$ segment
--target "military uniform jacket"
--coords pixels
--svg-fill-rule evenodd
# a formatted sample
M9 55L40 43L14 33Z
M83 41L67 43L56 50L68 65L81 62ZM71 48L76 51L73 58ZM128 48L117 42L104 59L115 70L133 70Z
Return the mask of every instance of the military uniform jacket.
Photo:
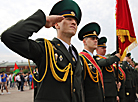
M8 29L2 34L1 38L4 43L12 50L22 56L28 59L30 59L34 61L38 67L39 73L39 78L41 79L45 71L46 63L47 65L47 63L45 62L50 60L49 55L49 54L46 55L45 46L44 41L42 40L38 42L28 39L34 32L38 32L41 28L45 26L46 22L46 17L42 10L39 10L36 12L31 16L24 20L19 21L19 22ZM69 73L66 81L64 82L60 82L58 81L54 78L50 68L51 66L48 64L48 66L46 75L44 79L40 84L37 94L35 98L35 102L81 102L81 75L82 67L81 67L79 55L78 55L76 50L73 46L74 51L76 54L78 59L76 65L72 65L73 71L73 89L71 90L71 81L70 73ZM68 64L73 62L71 55L70 56L64 45L58 39L54 38L51 42L53 46L54 50L54 54L58 55L58 56L56 60L57 66L61 69L65 68ZM64 73L57 71L54 64L55 71L58 76L62 78L64 74ZM46 57L47 55L48 57L48 59L46 61ZM47 53L49 50L51 49L47 49ZM71 91L74 92L71 95Z
M119 82L121 82L121 86L118 92L118 95L120 99L124 99L125 97L125 87L126 75L123 69L122 68L122 64L121 66L117 66L120 68L119 70L118 68L118 72L120 74L118 74ZM117 67L114 68L115 70L115 73L117 73L116 71L117 71ZM121 72L120 69L122 70ZM125 75L124 76L124 74L125 74ZM117 76L116 75L116 77L117 77Z
M128 61L123 61L121 64L122 68L125 72L126 73L126 77L125 88L127 89L131 89L133 86L132 73L132 71L128 63L126 62Z
M98 61L99 66L102 68L103 76L104 85L105 89L105 96L108 97L106 96L110 97L111 96L112 97L117 96L117 88L115 82L115 75L113 67L112 69L110 65L112 65L115 61L119 61L119 58L115 56L109 57L108 59L104 59L98 56L98 55L96 56L95 56L97 61Z
M86 60L87 62L87 64L92 72L91 73L91 74L93 77L94 78L93 80L90 78L90 76L87 69L84 65L85 65L82 57L80 56L82 61L84 70L83 71L83 75L81 75L85 77L83 79L83 83L85 98L85 102L104 102L104 96L102 86L100 82L100 79L98 74L99 81L97 82L92 81L95 80L96 81L98 80L95 78L94 77L96 77L98 76L92 73L96 73L97 71L97 70L91 62L83 56ZM84 50L82 51L87 53L87 51Z

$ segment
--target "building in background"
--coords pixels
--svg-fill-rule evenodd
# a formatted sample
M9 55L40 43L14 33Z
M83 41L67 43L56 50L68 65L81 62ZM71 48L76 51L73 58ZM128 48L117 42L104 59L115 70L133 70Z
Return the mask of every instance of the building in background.
M19 62L15 61L17 62L10 62L6 61L8 62L0 62L0 70L6 70L6 74L7 73L14 70L14 67L15 63L16 63L20 70L21 71L25 69L29 69L29 65L28 62L22 62L24 61ZM36 65L34 64L36 63L30 62L31 69L32 67L34 69Z

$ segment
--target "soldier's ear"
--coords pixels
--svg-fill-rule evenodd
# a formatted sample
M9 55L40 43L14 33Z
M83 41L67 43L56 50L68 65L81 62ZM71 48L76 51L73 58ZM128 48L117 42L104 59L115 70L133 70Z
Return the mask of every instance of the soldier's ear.
M60 29L59 23L56 23L55 26L56 29Z
M83 42L85 46L86 44L86 39L83 39Z

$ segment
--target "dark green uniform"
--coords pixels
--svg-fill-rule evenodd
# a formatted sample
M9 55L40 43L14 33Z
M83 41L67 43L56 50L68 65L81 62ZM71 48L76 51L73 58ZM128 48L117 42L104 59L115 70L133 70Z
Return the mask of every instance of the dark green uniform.
M111 56L110 58L106 59L103 58L98 56L97 54L96 58L98 61L99 66L102 68L103 76L105 91L105 102L109 102L108 100L113 100L111 101L110 102L116 102L117 90L117 88L115 82L115 76L114 69L109 65L112 65L114 62L119 61L119 58L115 56Z
M121 86L119 90L118 89L119 102L126 102L125 97L125 87L126 75L123 69L122 70L122 65L117 67L120 69L118 69L119 75L118 73L119 82L121 82ZM114 67L116 73L117 68L116 65Z
M57 66L61 69L65 68L71 62L72 66L73 73L69 73L72 71L71 70L70 68L67 78L65 82L57 81L51 72L51 67L47 61L50 61L50 55L51 54L47 53L50 49L46 49L48 50L46 52L44 41L43 39L37 42L30 39L29 38L34 32L38 32L41 28L45 26L46 22L46 18L44 13L40 10L39 10L25 20L22 20L8 29L2 34L1 39L10 49L22 56L35 62L39 69L39 78L41 79L44 74L46 68L46 64L48 64L48 66L46 75L44 79L40 84L37 94L35 98L35 102L81 102L81 74L82 68L80 63L80 59L76 49L73 46L73 49L77 57L77 61L75 66L73 63L73 60L71 56L68 52L64 45L63 46L62 42L55 38L51 41L52 46L53 44L55 58ZM53 67L57 75L58 76L62 78L65 73L60 71L56 68L54 63ZM72 90L71 87L71 74L73 74L72 79ZM48 57L48 59L45 58Z
M80 52L80 56L82 60L83 66L83 77L84 75L83 79L83 83L85 98L85 102L104 102L104 90L103 77L102 72L100 68L97 63L93 57L93 51L97 48L93 46L93 50L92 48L91 50L92 46L87 46L88 44L86 43L86 46L84 43L84 48L83 52ZM98 35L100 34L101 29L98 23L94 22L91 22L87 24L83 27L82 28L79 32L78 36L79 40L84 41L84 42L87 41L87 37L88 38L92 39L89 41L93 41L93 39L98 39Z
M135 102L136 97L136 93L133 91L135 90L134 85L134 81L133 76L132 69L128 63L126 62L128 61L123 61L122 63L122 67L126 74L126 77L125 90L126 102Z
M85 65L82 57L81 57L83 65L84 70L83 73L84 79L83 77L84 81L83 84L84 88L85 100L85 102L104 102L104 95L102 86L99 76L98 71L95 67L92 62L89 62L91 61L87 59L86 56L82 55L85 59L87 61L87 65L88 65L91 72L90 74L88 71L88 70ZM82 51L87 53L87 51L85 50ZM91 73L92 77L91 79L90 75Z

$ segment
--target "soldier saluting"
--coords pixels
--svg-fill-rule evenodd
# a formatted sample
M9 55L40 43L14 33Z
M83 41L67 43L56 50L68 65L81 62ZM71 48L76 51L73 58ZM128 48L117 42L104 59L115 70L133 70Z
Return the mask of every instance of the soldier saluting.
M78 53L74 46L71 43L71 38L75 35L77 30L77 26L79 25L81 18L81 11L77 3L71 0L62 0L55 4L52 9L50 13L50 16L45 16L44 12L41 10L36 11L35 13L26 19L20 21L14 25L10 28L3 32L1 38L5 45L15 52L24 57L32 60L35 62L39 69L39 77L41 82L37 93L34 101L37 102L81 102L81 70L82 70L80 62ZM44 26L47 28L54 26L57 32L57 38L55 38L51 41L50 41L46 39L39 39L36 41L29 39L29 35L31 37L34 32L38 32ZM72 49L72 53L74 57L70 54L68 50L71 45Z

